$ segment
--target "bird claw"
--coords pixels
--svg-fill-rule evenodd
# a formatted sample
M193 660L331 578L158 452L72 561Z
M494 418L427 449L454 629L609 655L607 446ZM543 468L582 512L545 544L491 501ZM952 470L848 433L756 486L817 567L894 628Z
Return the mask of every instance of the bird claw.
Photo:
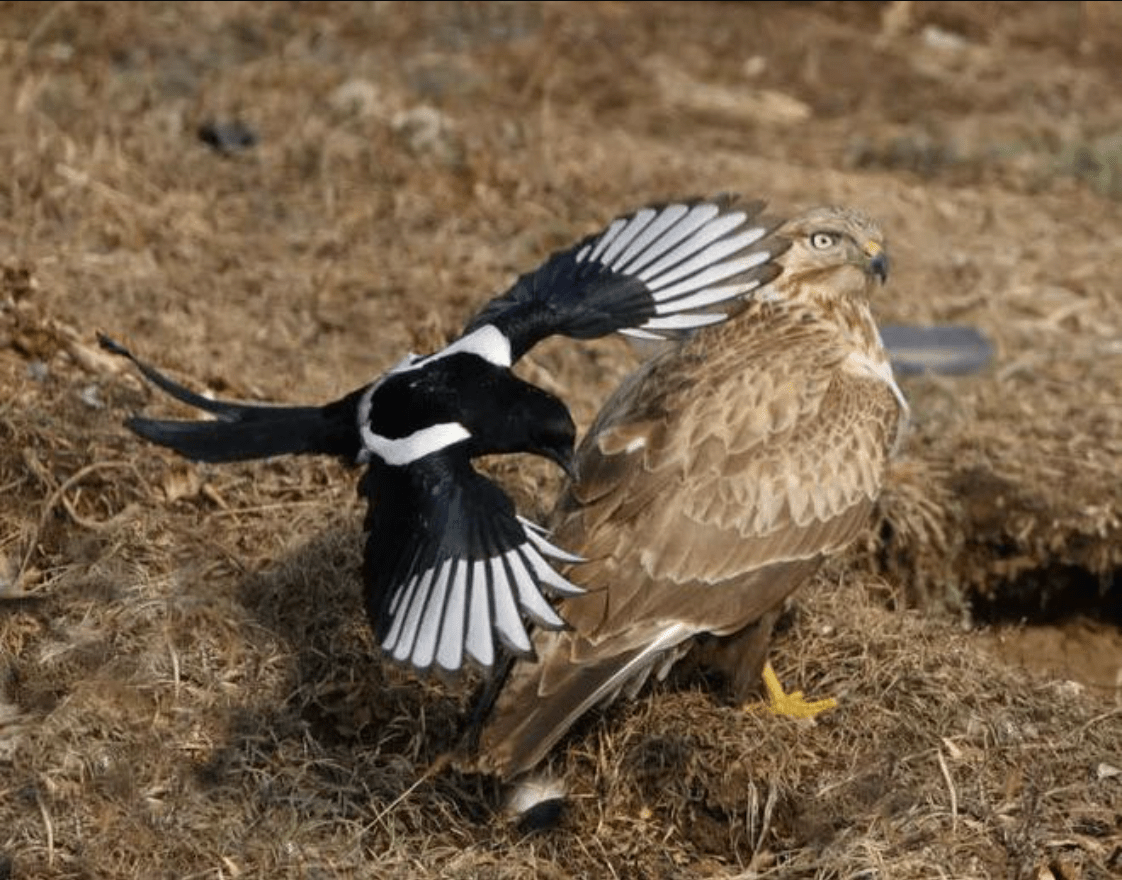
M797 719L812 719L823 712L837 707L837 701L833 698L811 701L806 700L802 691L796 691L786 694L769 662L763 669L763 680L767 694L766 709L772 714ZM754 709L760 704L749 704L744 707L747 712Z

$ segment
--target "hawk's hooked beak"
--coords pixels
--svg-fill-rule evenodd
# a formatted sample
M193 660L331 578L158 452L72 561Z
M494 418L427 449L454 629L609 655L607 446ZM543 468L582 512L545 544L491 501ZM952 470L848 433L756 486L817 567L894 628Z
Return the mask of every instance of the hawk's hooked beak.
M889 267L889 259L887 253L880 244L870 241L865 244L865 252L869 259L867 266L867 270L871 273L877 276L882 284L886 283Z

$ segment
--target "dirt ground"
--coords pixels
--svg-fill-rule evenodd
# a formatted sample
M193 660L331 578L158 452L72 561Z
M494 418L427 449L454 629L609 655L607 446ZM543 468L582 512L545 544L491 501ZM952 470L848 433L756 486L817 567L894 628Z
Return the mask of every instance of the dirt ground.
M57 3L0 3L0 878L478 877L961 878L1096 880L1122 873L1122 239L1122 5L1110 3ZM772 653L783 681L841 705L809 726L727 706L709 683L683 674L583 723L550 758L575 794L557 829L532 834L502 819L493 782L432 767L453 741L473 694L391 669L375 655L359 599L360 506L353 472L330 460L194 467L127 434L127 414L178 412L95 346L103 330L201 391L267 401L326 401L371 379L410 351L430 351L455 335L474 310L549 253L647 201L731 189L767 199L780 215L826 201L854 205L880 218L889 235L894 272L875 310L882 322L972 324L994 341L995 360L979 375L904 379L915 421L876 520L854 551L799 594ZM520 367L524 376L564 396L581 427L636 360L622 341L541 345ZM531 517L547 511L559 483L548 465L511 458L490 465Z

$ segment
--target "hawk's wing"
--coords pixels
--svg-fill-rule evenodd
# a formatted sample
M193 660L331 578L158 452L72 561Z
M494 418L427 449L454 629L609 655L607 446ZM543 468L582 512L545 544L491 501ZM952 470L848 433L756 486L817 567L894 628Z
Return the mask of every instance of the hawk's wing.
M847 544L863 525L878 491L900 414L893 392L881 381L843 368L847 353L831 328L803 319L803 311L780 303L759 303L732 326L712 330L707 339L652 362L621 389L589 433L578 454L578 479L555 530L558 539L590 561L573 572L573 579L596 594L565 605L566 618L595 645L626 637L637 620L670 618L696 622L699 630L731 633L784 598L777 587L737 588L754 571L788 562L816 558ZM639 579L613 577L617 570L642 572Z
M560 506L555 533L558 541L586 558L569 576L588 592L563 601L560 611L573 631L536 634L538 665L516 664L481 739L481 764L506 775L533 765L584 711L625 689L636 689L654 667L680 656L688 639L701 633L730 634L755 621L778 604L831 553L845 546L865 525L882 477L901 413L893 391L879 379L846 369L847 351L834 330L815 321L802 309L777 302L751 304L743 316L643 366L605 406L578 453L578 480Z
M614 221L606 229L554 254L537 269L520 277L510 290L489 302L466 326L464 335L491 323L510 340L513 361L550 334L588 340L618 332L648 338L661 338L722 321L736 301L775 277L779 270L772 260L787 249L788 241L771 236L780 221L762 217L763 202L744 202L729 196L646 207Z

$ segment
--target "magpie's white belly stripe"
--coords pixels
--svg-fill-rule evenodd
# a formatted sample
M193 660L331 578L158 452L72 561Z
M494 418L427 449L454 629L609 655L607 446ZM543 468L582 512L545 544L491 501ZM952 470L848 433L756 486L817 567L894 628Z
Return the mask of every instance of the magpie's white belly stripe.
M364 459L360 453L360 460L367 460L370 454L375 455L388 465L403 466L469 438L472 434L459 423L439 423L416 431L404 437L391 439L377 434L370 428L368 423L362 422L360 428L364 450L369 455Z

